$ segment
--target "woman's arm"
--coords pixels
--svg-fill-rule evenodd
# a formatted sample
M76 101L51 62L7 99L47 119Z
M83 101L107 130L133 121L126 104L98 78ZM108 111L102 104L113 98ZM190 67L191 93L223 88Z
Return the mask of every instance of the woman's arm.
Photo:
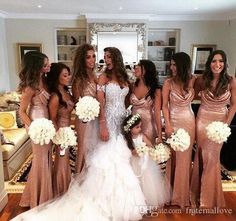
M201 99L199 95L199 92L202 90L203 86L202 76L196 77L196 80L192 81L194 82L193 88L194 86L195 97L194 95L194 100L199 100Z
M171 124L170 119L169 106L169 102L170 86L170 82L168 78L167 81L166 79L163 85L162 92L163 105L162 103L162 109L165 122L165 132L167 137L169 137L174 131Z
M74 102L77 102L81 95L79 90L78 87L79 89L78 81L75 80L72 85L72 95Z
M109 139L109 132L108 132L106 119L105 112L105 85L108 81L108 79L105 74L101 74L99 77L98 81L97 90L97 98L100 104L99 124L100 135L100 139L103 141L108 141Z
M154 111L157 130L157 134L158 136L157 141L158 145L160 143L162 143L162 131L161 114L162 99L161 96L161 89L157 89L155 93L154 106Z
M153 145L149 139L148 139L146 135L143 134L143 142L149 147L153 147Z
M231 98L230 103L229 111L227 116L226 123L229 125L231 122L235 114L236 110L236 79L234 78L233 78L230 83Z
M28 107L31 102L32 98L35 94L35 89L34 89L30 87L26 87L22 93L20 105L19 110L19 114L21 119L25 125L26 126L28 127L31 123L32 121L29 116L27 112Z
M49 113L50 119L53 123L56 130L57 131L59 129L57 123L57 117L59 106L59 99L57 95L55 94L53 94L50 99L49 104Z

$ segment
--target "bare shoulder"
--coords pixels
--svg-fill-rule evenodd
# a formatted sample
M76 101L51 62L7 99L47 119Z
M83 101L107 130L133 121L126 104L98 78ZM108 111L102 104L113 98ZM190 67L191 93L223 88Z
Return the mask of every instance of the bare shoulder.
M171 78L167 78L164 82L163 85L163 89L169 89L170 88L172 79Z
M36 93L36 89L28 86L29 87L27 87L24 89L22 94L23 94L27 95L32 96Z
M103 74L99 75L98 79L98 83L99 85L103 85L107 83L109 80L107 76L105 75L107 74L101 73Z
M230 81L230 88L236 90L236 79L234 76Z

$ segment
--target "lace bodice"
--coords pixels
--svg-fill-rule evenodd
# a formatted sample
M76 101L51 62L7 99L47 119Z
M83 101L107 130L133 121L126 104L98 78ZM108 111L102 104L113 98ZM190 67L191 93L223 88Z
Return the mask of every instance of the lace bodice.
M128 93L129 89L128 87L121 88L118 84L109 82L106 86L106 101L105 110L107 122L108 129L110 134L111 135L115 136L120 134L122 121L124 120L125 114L125 98Z

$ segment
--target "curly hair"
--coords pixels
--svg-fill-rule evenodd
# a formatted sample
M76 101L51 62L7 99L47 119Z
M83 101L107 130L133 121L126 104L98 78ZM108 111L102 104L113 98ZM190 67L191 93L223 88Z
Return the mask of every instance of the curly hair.
M132 135L130 130L128 132L124 129L128 122L133 116L134 115L129 115L129 116L125 118L121 126L122 126L121 131L126 140L128 147L130 150L134 150L135 148L134 149L134 144L132 139ZM137 125L141 122L141 118L137 118L134 123L130 126L130 129L131 129Z
M120 84L124 84L124 83L128 82L128 76L123 62L123 58L121 53L119 49L115 47L106 47L104 50L104 52L109 52L111 56L111 58L113 65L113 69L111 70L109 70L106 68L105 72L108 78L111 78L111 75L114 74L116 75L117 79Z
M45 59L48 59L48 57L44 54L40 52L36 51L28 51L24 56L22 62L22 68L19 74L20 82L18 88L19 92L21 92L28 86L33 88L36 89L38 88L40 79L40 73L44 65L45 61Z
M51 68L47 75L46 82L48 89L51 94L54 93L58 96L59 100L59 104L65 107L67 107L67 103L63 100L61 92L58 90L59 80L60 74L62 73L63 69L67 69L70 74L70 68L66 65L62 63L51 63ZM69 94L69 90L67 86L64 86L64 88Z
M155 64L152 61L148 60L141 60L140 59L139 64L141 67L141 71L143 75L143 68L145 71L144 78L144 82L146 86L150 88L150 89L147 95L146 94L146 99L149 95L153 100L155 97L155 93L156 89L160 89L161 87L159 83L158 74ZM135 86L138 86L140 80L139 79L135 82Z
M94 52L94 49L92 45L85 43L78 47L76 51L73 63L73 81L78 81L79 83L79 87L83 89L86 86L89 79L88 74L86 68L86 59L87 53L89 50L93 50Z
M223 64L224 62L224 67L221 73L220 74L219 80L214 91L212 91L214 95L215 96L217 97L221 95L227 90L228 86L229 83L232 78L227 72L227 57L224 51L222 50L214 50L209 56L206 62L205 66L205 70L203 73L203 77L204 85L205 89L211 89L211 82L213 79L213 74L211 68L211 63L214 58L214 56L219 54L220 55L222 56Z
M183 88L186 92L188 87L190 79L192 78L191 69L191 59L189 55L184 52L178 52L173 55L171 59L172 60L175 62L177 71L177 75L176 77L179 81L183 83ZM171 73L172 75L172 72Z

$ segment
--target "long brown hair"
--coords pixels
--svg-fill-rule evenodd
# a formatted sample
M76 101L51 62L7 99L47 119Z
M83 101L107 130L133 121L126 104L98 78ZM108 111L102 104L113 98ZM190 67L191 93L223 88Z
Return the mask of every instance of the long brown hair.
M86 68L86 59L87 53L89 50L93 50L94 52L94 49L92 45L85 43L78 47L76 51L73 63L73 82L76 81L78 81L79 88L83 89L88 83L89 77Z
M40 79L40 72L42 69L44 65L45 59L48 59L48 57L44 54L40 52L36 51L28 51L24 56L22 62L22 68L19 74L20 82L18 88L19 92L21 92L28 86L37 89L39 85Z
M62 74L63 69L67 69L67 70L70 74L70 68L66 65L62 63L58 62L60 63L51 63L51 67L50 70L47 75L47 87L49 91L51 94L54 93L58 96L59 100L59 104L65 107L65 108L67 107L67 103L64 101L61 93L58 88L59 83L59 79L61 72ZM69 94L69 90L67 86L64 86L65 91Z
M182 83L183 83L183 87L184 91L188 91L187 90L189 83L190 79L192 78L191 71L191 60L189 55L184 52L178 52L173 55L171 59L172 60L175 62L176 66L177 74L176 78Z
M109 52L111 56L111 58L113 65L113 69L111 70L109 70L106 68L105 72L108 78L111 78L111 75L114 73L117 79L119 84L124 84L128 82L128 77L125 66L124 67L123 59L122 55L119 49L115 47L108 47L104 49L104 52Z
M126 117L122 124L122 126L121 131L127 143L128 147L130 150L134 150L135 149L133 141L131 132L130 130L141 122L141 118L137 118L133 124L129 127L129 131L125 131L125 129L124 129L128 122L134 115L128 115L130 116Z
M203 77L204 85L205 89L210 89L213 94L217 97L221 95L227 90L228 86L229 83L232 78L227 72L227 57L224 51L222 50L214 50L209 56L205 65L205 70L203 73ZM211 82L213 79L213 74L211 68L211 63L215 55L217 55L217 54L221 55L224 63L224 67L221 73L220 74L219 80L214 91L211 90Z

